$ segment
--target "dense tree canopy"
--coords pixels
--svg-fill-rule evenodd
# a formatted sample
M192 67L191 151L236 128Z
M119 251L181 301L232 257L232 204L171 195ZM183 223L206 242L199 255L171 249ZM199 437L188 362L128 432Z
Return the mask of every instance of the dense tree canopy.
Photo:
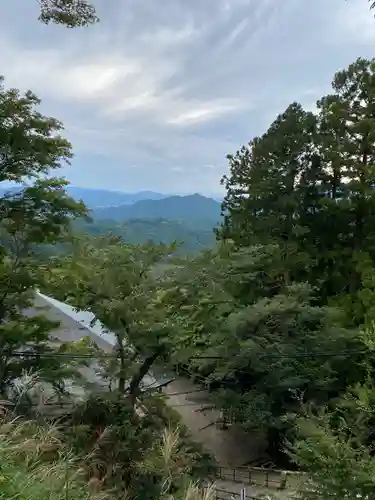
M126 379L132 371L134 372L129 387L130 395L134 404L140 383L157 357L163 356L167 348L164 343L165 333L165 324L158 322L156 315L150 313L150 299L155 287L151 277L151 269L166 257L174 247L150 245L129 245L114 237L103 237L95 239L81 237L73 239L72 252L53 262L52 272L48 276L48 284L46 288L49 292L60 299L71 303L77 308L89 311L116 335L116 350L119 356L119 366L117 372L119 391L124 392ZM136 369L137 359L129 348L129 342L145 357L145 361Z

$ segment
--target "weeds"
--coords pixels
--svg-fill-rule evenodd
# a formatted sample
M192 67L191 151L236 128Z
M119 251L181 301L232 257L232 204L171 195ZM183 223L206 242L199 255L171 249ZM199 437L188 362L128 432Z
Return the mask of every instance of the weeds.
M136 492L130 490L102 491L103 482L94 477L88 478L84 462L90 463L90 455L84 459L75 456L64 442L57 426L51 425L47 426L41 425L34 421L22 421L16 418L10 419L5 418L0 423L0 500L112 500L116 499L129 500L136 497ZM214 490L205 490L203 494L197 485L187 482L186 486L171 494L168 487L171 483L173 474L173 457L178 441L178 431L165 430L157 456L152 454L150 458L154 463L153 468L149 462L145 467L159 469L163 486L161 500L212 500ZM102 434L98 440L104 439Z

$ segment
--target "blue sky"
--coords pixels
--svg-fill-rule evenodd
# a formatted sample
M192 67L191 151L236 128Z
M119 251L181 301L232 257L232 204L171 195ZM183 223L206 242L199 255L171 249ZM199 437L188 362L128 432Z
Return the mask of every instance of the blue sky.
M165 192L198 192L211 194L220 192L220 178L227 168L226 154L234 152L253 136L262 133L280 111L295 99L311 110L317 99L329 90L333 73L360 57L374 57L375 21L364 0L95 0L101 24L81 30L70 30L56 25L44 26L37 21L38 7L36 0L12 0L0 2L0 70L7 86L33 90L42 100L42 111L63 121L67 136L73 144L75 156L72 166L60 172L77 186L133 191L149 189Z

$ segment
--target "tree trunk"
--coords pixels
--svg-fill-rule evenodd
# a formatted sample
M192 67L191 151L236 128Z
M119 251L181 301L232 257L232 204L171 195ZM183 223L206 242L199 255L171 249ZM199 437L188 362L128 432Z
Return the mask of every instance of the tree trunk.
M159 346L152 355L148 357L144 360L137 373L133 377L130 383L129 388L129 394L131 403L134 408L134 404L135 405L137 397L139 393L139 387L144 377L158 357L160 356L163 350L163 346Z
M125 391L126 377L125 355L124 348L122 343L119 343L118 347L118 351L120 360L120 374L119 378L118 387L120 393L124 393Z

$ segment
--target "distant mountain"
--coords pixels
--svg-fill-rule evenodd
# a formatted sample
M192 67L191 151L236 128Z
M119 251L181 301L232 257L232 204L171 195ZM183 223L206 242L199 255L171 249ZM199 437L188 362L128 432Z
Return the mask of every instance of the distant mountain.
M168 195L150 191L144 191L133 193L129 193L97 189L82 188L73 186L68 186L66 189L70 196L76 200L82 200L89 208L106 207L132 204L141 200L160 200L170 195ZM23 185L0 188L0 196L2 196L6 193L16 193L23 190Z
M104 207L108 207L122 205L129 205L137 202L141 200L159 200L169 196L167 195L151 191L144 191L133 193L129 193L97 189L90 189L71 186L68 186L67 191L75 200L83 200L86 205L90 208Z
M178 221L194 221L194 227L197 228L200 220L206 228L210 222L213 226L217 224L220 219L221 206L219 202L198 194L183 196L171 196L156 200L150 199L138 201L131 205L125 205L113 207L99 208L92 211L92 217L97 220L108 220L121 221L139 219L164 219Z

